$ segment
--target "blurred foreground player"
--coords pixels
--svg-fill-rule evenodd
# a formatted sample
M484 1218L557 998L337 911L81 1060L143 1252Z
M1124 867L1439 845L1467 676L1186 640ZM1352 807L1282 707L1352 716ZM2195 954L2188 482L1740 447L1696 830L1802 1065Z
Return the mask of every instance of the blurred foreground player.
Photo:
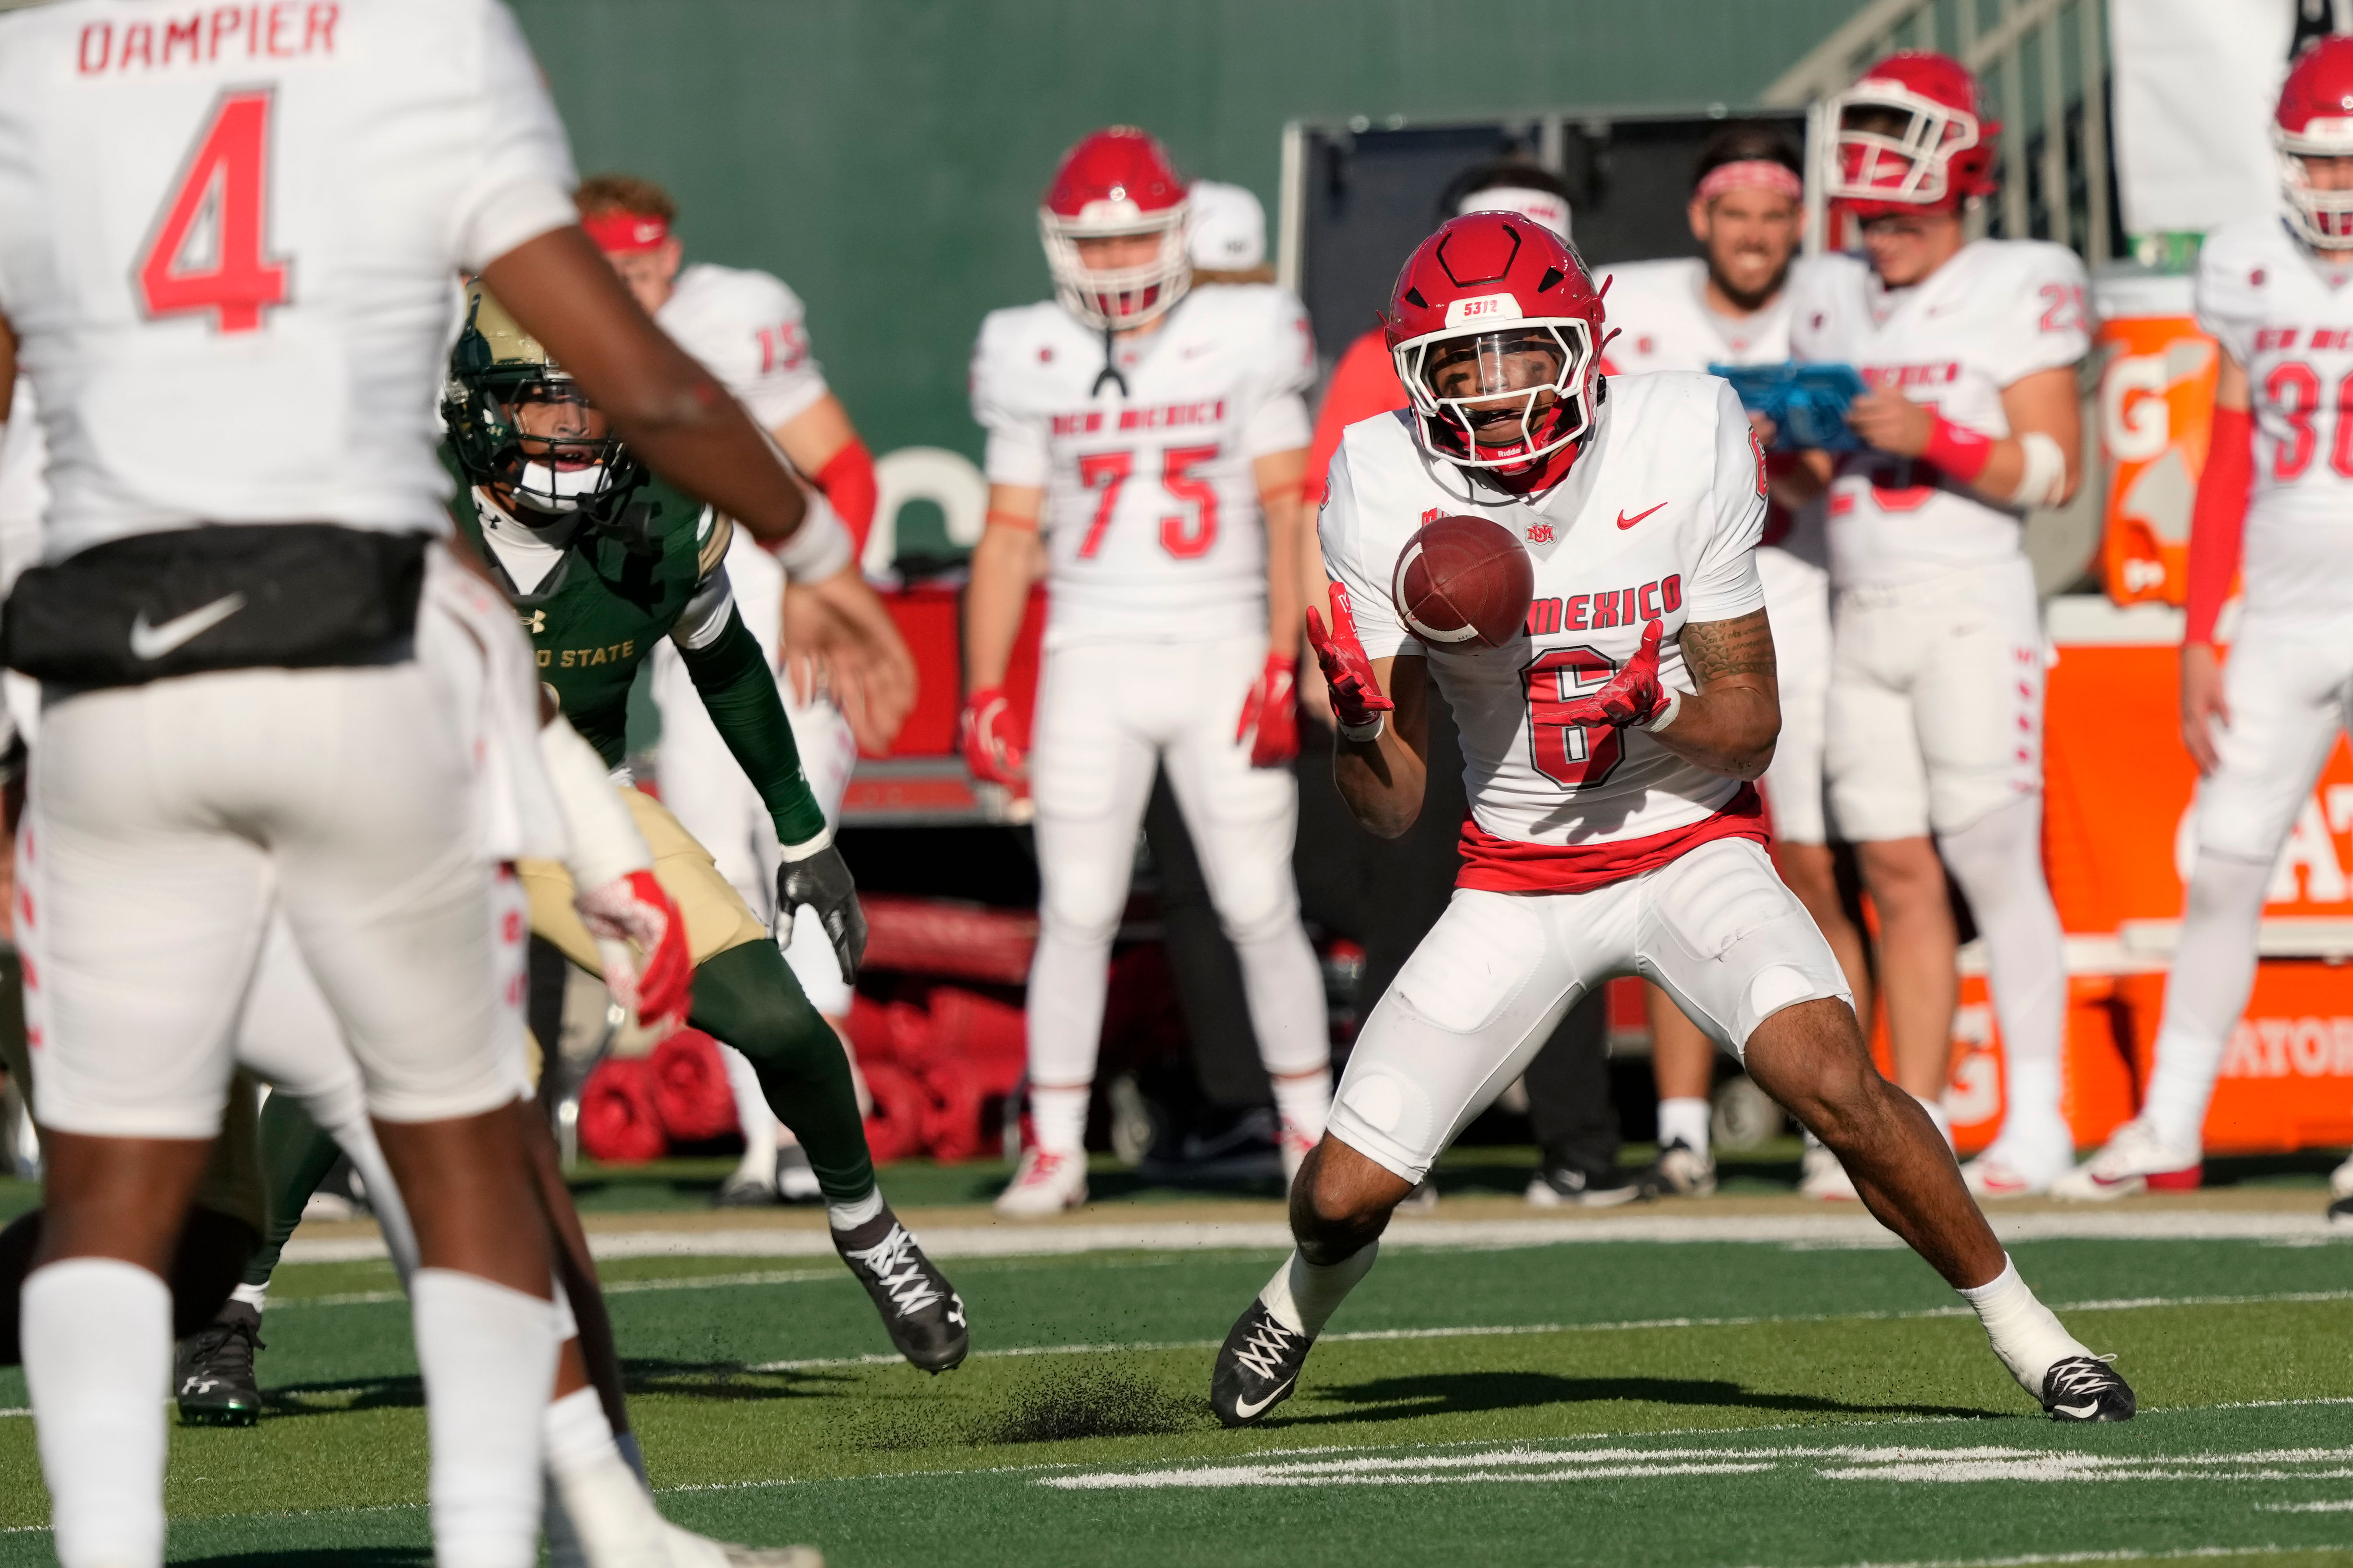
M2040 1193L2073 1164L2073 1137L2061 1109L2061 1055L2067 991L2063 933L2042 866L2042 744L2046 657L2038 595L2021 538L2028 509L2064 503L2079 480L2081 435L2075 367L2087 350L2082 262L2063 246L2029 240L1966 240L1963 207L1993 192L1996 125L1982 118L1978 83L1958 62L1936 53L1900 52L1873 67L1832 104L1838 127L1824 176L1834 202L1860 226L1864 254L1817 258L1790 288L1793 357L1854 364L1872 389L1853 403L1849 421L1867 449L1812 460L1829 488L1828 536L1835 605L1826 759L1832 822L1857 854L1879 921L1880 973L1898 1080L1949 1131L1943 1109L1957 991L1957 941L1944 870L1959 882L1984 944L2006 1061L2005 1111L1997 1138L1964 1172L1980 1197ZM1807 1173L1809 1192L1844 1197L1848 1181L1824 1157Z
M815 357L799 297L772 274L705 263L685 265L675 202L659 184L636 176L609 174L589 177L576 193L584 225L650 315L729 388L777 442L849 531L852 571L862 557L878 495L873 460ZM780 849L765 808L712 724L681 657L667 643L655 655L653 689L661 715L661 798L755 913L769 919ZM744 1142L743 1160L717 1194L722 1206L820 1201L823 1194L797 1137L774 1117L749 1058L722 1043ZM858 758L860 738L851 717L804 668L779 688L811 791L832 827ZM786 665L786 575L773 555L745 531L735 532L725 561L739 610L775 668ZM811 911L780 927L786 960L804 994L846 1041L851 995L818 919ZM861 708L868 746L882 751L892 737Z
M1216 1361L1210 1397L1222 1423L1250 1425L1293 1391L1314 1338L1373 1263L1390 1213L1454 1137L1517 1075L1579 995L1629 968L1656 982L1744 1060L1756 1080L1841 1154L1872 1210L1975 1305L2008 1371L2058 1419L2126 1419L2131 1391L2032 1297L1977 1210L1934 1123L1873 1068L1834 955L1766 858L1754 779L1768 763L1778 726L1773 648L1752 555L1767 507L1762 456L1740 404L1724 382L1688 374L1599 377L1605 313L1581 262L1568 247L1525 219L1479 213L1450 222L1418 249L1397 280L1387 329L1414 408L1353 426L1334 461L1321 528L1333 619L1309 621L1342 730L1335 781L1368 829L1395 837L1421 808L1423 716L1432 679L1459 719L1473 816L1463 826L1463 870L1451 905L1367 1019L1341 1084L1329 1131L1291 1190L1295 1251L1237 1321ZM1422 521L1468 512L1499 524L1532 558L1535 598L1523 626L1493 644L1417 641L1390 590Z
M1767 124L1730 125L1712 138L1698 160L1687 218L1704 256L1610 267L1605 273L1609 318L1616 329L1604 374L1670 371L1704 374L1712 363L1773 364L1788 359L1788 286L1804 230L1802 156L1783 131ZM1772 504L1756 556L1775 647L1781 725L1773 760L1759 783L1771 810L1774 865L1831 942L1862 1017L1869 1016L1868 976L1861 934L1842 905L1829 843L1823 797L1823 728L1831 655L1829 586L1820 502L1793 508ZM1648 989L1659 1111L1658 1156L1645 1184L1660 1193L1705 1194L1716 1185L1709 1131L1715 1047L1655 986Z
M412 1314L427 1404L435 1551L441 1563L521 1568L537 1556L542 1437L559 1341L547 1227L512 1105L522 1089L498 968L501 844L486 842L468 728L411 637L449 527L430 415L459 270L492 277L551 342L563 342L653 464L693 468L713 503L784 536L799 522L800 499L730 399L641 316L574 224L565 137L512 18L488 0L416 0L398 7L313 7L264 55L229 43L222 13L206 52L164 47L171 10L156 3L57 4L0 23L0 387L24 364L37 388L50 456L43 564L17 582L7 619L8 663L48 683L19 857L23 944L48 1176L42 1241L22 1294L22 1341L60 1561L74 1568L160 1563L171 1304L161 1275L221 1117L235 1020L273 910L282 915L361 1064L375 1129L414 1218L421 1254Z
M1058 300L990 314L972 360L973 409L988 432L989 518L972 562L966 612L965 760L979 779L1032 784L1041 885L1040 933L1029 986L1029 1075L1035 1140L997 1206L1009 1215L1048 1215L1085 1202L1084 1132L1104 1005L1110 946L1125 903L1136 836L1157 768L1165 766L1240 970L1261 1057L1273 1081L1286 1177L1322 1132L1329 1095L1329 1049L1320 971L1302 924L1290 862L1298 805L1294 776L1301 485L1310 432L1303 395L1314 368L1304 310L1286 290L1253 284L1190 292L1187 189L1153 138L1124 126L1091 134L1063 159L1039 214ZM1052 596L1031 750L1009 731L1004 676L1033 582L1050 574Z
M2195 858L2145 1103L2104 1148L2052 1186L2054 1195L2094 1200L2200 1184L2203 1123L2224 1048L2246 1005L2255 975L2257 931L2280 851L2353 707L2353 432L2343 390L2353 367L2353 38L2327 38L2305 54L2288 73L2274 118L2284 212L2240 221L2210 235L2198 258L2198 320L2222 352L2207 459L2194 506L2180 687L2183 740L2203 776L2195 803ZM2216 622L2243 559L2243 601L2226 668L2215 646ZM2353 1213L2353 1160L2333 1176L2337 1213Z

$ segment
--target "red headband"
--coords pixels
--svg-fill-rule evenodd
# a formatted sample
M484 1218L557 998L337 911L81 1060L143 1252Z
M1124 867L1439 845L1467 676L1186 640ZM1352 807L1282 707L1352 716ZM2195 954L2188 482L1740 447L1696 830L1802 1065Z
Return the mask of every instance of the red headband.
M1754 158L1725 163L1710 171L1698 185L1694 199L1708 202L1734 188L1745 185L1761 187L1796 200L1803 200L1803 184L1797 174L1777 161Z
M582 227L601 250L609 253L637 252L655 248L670 237L667 221L659 216L616 210L583 218Z

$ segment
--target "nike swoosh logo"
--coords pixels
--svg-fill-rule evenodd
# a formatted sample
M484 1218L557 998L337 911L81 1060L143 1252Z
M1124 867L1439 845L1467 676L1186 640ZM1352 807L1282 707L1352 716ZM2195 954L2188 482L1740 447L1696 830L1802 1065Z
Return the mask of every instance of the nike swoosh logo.
M1617 518L1617 526L1620 531L1631 528L1662 508L1668 503L1659 503L1630 519L1621 510Z
M129 645L133 656L142 660L155 660L183 646L241 611L247 602L244 594L236 592L158 625L150 625L143 610L137 616L130 631Z
M1284 1383L1255 1404L1246 1401L1237 1400L1235 1408L1237 1415L1246 1418L1254 1416L1262 1412L1282 1396L1292 1385L1295 1379L1287 1379Z
M2060 1405L2052 1407L2055 1412L2078 1419L2087 1419L2097 1412L2098 1406L2096 1402L2077 1406Z

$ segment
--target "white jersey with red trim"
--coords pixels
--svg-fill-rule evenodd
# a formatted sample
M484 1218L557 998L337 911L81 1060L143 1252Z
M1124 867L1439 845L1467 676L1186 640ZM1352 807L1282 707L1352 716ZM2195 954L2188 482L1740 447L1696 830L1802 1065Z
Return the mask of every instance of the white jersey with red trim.
M546 89L512 16L495 0L289 0L229 7L177 0L69 0L0 18L0 302L37 395L49 455L46 560L121 536L213 522L325 521L385 531L447 532L450 480L438 461L436 405L458 320L457 278L575 218L571 157Z
M1548 717L1565 702L1599 689L1637 649L1647 621L1662 620L1662 679L1688 692L1679 635L1687 622L1734 620L1764 606L1753 555L1767 508L1760 458L1738 398L1722 379L1688 374L1610 376L1594 432L1564 482L1535 503L1496 498L1422 449L1407 410L1349 426L1334 459L1319 530L1328 572L1349 589L1363 645L1370 657L1424 656L1460 730L1467 792L1477 826L1497 838L1566 848L1645 839L1704 822L1744 786L1684 761L1642 730L1567 726ZM1535 592L1525 633L1500 648L1428 648L1406 631L1391 598L1392 572L1409 538L1424 521L1457 512L1493 518L1523 540L1535 567Z
M2195 296L2199 322L2247 373L2257 437L2253 487L2245 518L2242 564L2245 614L2285 620L2335 618L2353 614L2353 255L2337 271L2289 235L2282 219L2269 216L2232 224L2208 237L2199 258Z
M811 348L802 300L787 285L768 273L703 263L685 267L675 279L672 293L655 314L656 321L742 402L760 426L771 430L798 416L829 391Z
M1270 285L1220 285L1191 290L1152 333L1115 342L1117 379L1106 374L1104 338L1051 302L992 312L985 321L971 365L973 412L988 432L986 469L990 483L1046 489L1042 526L1050 563L1049 644L1097 638L1208 641L1266 627L1266 539L1253 464L1258 458L1309 447L1313 432L1303 396L1315 374L1313 339L1303 309L1291 292Z
M2088 350L2083 265L2070 249L2045 242L1978 240L1964 247L1922 283L1886 289L1863 258L1848 254L1816 258L1788 290L1792 357L1800 361L1852 363L1873 387L1893 387L1961 426L1997 438L2010 435L2000 393L2031 374L2076 363ZM1989 503L1926 462L1866 450L1841 456L1828 502L1831 576L1839 585L1904 584L2020 557L2024 510Z

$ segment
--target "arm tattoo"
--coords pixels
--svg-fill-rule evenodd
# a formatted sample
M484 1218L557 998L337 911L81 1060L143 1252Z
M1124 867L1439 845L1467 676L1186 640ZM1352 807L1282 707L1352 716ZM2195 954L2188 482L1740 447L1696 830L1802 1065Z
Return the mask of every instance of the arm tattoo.
M1741 674L1776 675L1774 642L1766 613L1763 609L1732 620L1685 624L1680 640L1686 667L1700 690L1720 678Z

